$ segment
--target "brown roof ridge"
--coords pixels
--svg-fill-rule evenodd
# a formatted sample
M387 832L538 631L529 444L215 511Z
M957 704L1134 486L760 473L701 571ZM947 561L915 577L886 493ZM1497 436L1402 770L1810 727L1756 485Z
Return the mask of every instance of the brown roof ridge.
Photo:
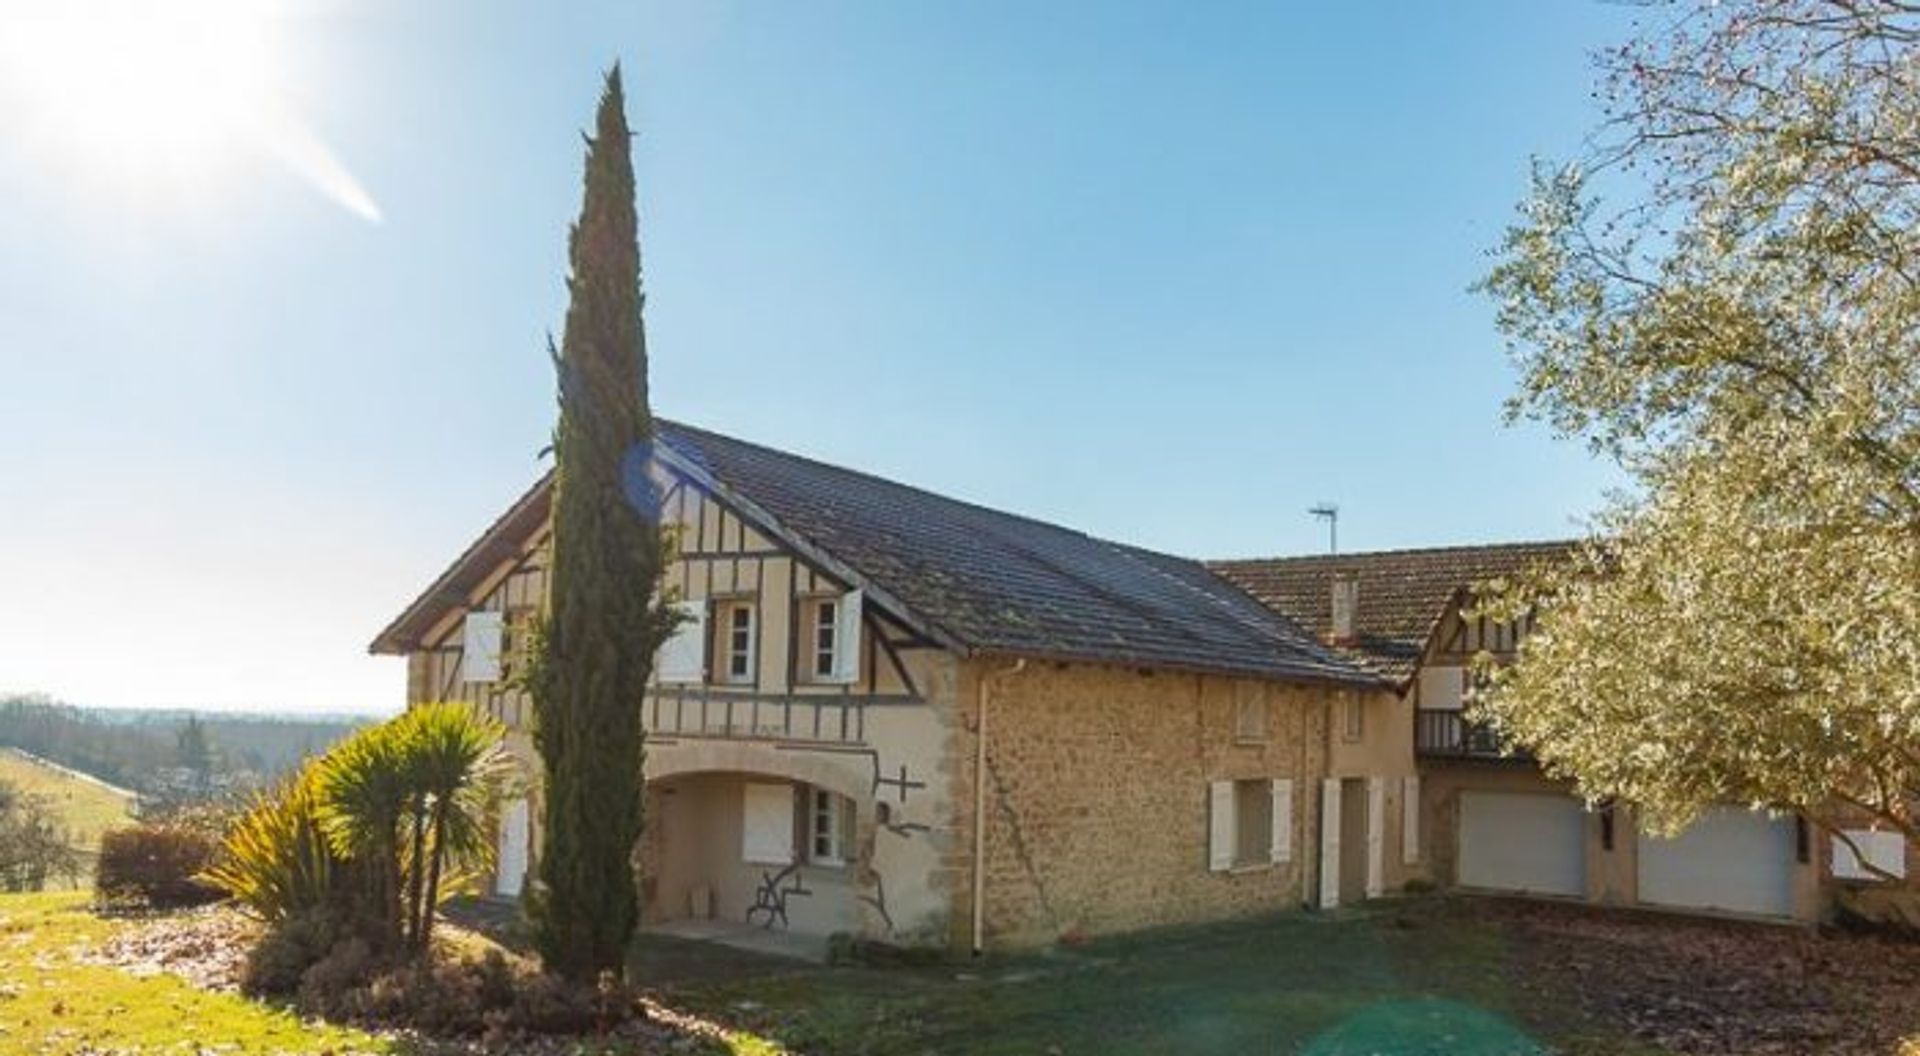
M1585 541L1585 537L1567 537L1556 539L1540 539L1435 545L1343 552L1332 554L1289 554L1200 559L1201 563L1209 567L1241 566L1257 564L1336 564L1357 559L1407 557L1461 553L1564 549L1572 549Z

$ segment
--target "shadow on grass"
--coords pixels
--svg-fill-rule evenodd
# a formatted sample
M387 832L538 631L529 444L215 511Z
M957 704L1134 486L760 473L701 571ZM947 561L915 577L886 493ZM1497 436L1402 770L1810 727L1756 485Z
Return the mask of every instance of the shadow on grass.
M1218 925L1163 929L1095 941L1085 946L927 967L813 967L692 943L646 939L636 954L635 974L664 1001L805 1052L876 1054L899 1052L1035 1053L1309 1053L1313 1056L1461 1054L1468 1056L1532 1056L1557 1049L1563 1040L1601 1038L1581 1052L1628 1052L1594 1031L1573 1001L1516 986L1517 961L1504 928L1426 901L1404 901L1330 914L1288 913Z

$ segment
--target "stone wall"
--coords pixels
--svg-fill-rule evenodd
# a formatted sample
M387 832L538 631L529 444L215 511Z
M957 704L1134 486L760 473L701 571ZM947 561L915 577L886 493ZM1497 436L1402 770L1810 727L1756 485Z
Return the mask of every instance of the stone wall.
M1022 672L993 680L989 707L985 920L987 946L1035 945L1073 934L1094 934L1297 907L1310 899L1317 860L1317 785L1327 771L1327 714L1335 691L1179 673L1033 661ZM1291 778L1295 783L1291 862L1218 872L1209 869L1209 783L1215 780ZM955 767L951 800L969 809L955 824L963 852L970 854L973 752L980 675L1008 662L979 660L967 663L960 700L969 734L966 755ZM1236 701L1248 693L1266 704L1269 736L1256 742L1236 738ZM961 889L954 911L956 946L965 941L971 891Z

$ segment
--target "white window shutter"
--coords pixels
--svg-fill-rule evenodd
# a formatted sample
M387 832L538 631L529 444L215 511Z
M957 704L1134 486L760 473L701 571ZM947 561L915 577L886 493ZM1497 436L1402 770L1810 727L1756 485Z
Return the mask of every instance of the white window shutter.
M793 785L750 782L744 785L744 804L742 834L742 861L755 864L788 865L794 861L794 825L795 815Z
M655 659L655 667L660 681L671 683L697 683L704 680L707 636L707 605L700 601L681 601L673 605L681 618L671 637L660 647Z
M501 657L503 634L503 614L491 611L474 611L467 614L464 620L462 646L462 681L470 683L489 683L497 681L501 675Z
M1367 783L1368 794L1366 827L1367 849L1367 866L1365 891L1368 898L1378 898L1384 894L1385 831L1384 824L1386 793L1386 779L1382 777L1370 777Z
M1323 780L1321 820L1321 849L1319 905L1323 908L1333 908L1339 906L1340 868L1341 781L1337 777Z
M840 598L836 610L833 665L831 681L839 683L853 683L859 680L862 638L864 593L860 590L852 590Z
M1271 828L1270 847L1271 861L1276 864L1292 861L1293 807L1293 785L1291 779L1273 779L1271 783Z
M1410 865L1418 863L1420 859L1420 815L1421 811L1420 780L1418 776L1405 776L1403 780L1402 798L1403 820L1402 825L1403 863Z
M1213 781L1209 787L1210 816L1209 821L1209 871L1228 871L1234 866L1236 835L1234 784L1230 781Z

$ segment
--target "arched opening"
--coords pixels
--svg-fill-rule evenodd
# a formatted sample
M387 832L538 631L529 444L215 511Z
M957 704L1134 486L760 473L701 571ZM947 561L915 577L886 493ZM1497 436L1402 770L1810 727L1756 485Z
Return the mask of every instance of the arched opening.
M748 770L660 766L648 759L647 826L638 852L645 923L700 937L751 928L818 936L858 930L861 830L871 823L870 783L857 780L841 760L779 759Z

